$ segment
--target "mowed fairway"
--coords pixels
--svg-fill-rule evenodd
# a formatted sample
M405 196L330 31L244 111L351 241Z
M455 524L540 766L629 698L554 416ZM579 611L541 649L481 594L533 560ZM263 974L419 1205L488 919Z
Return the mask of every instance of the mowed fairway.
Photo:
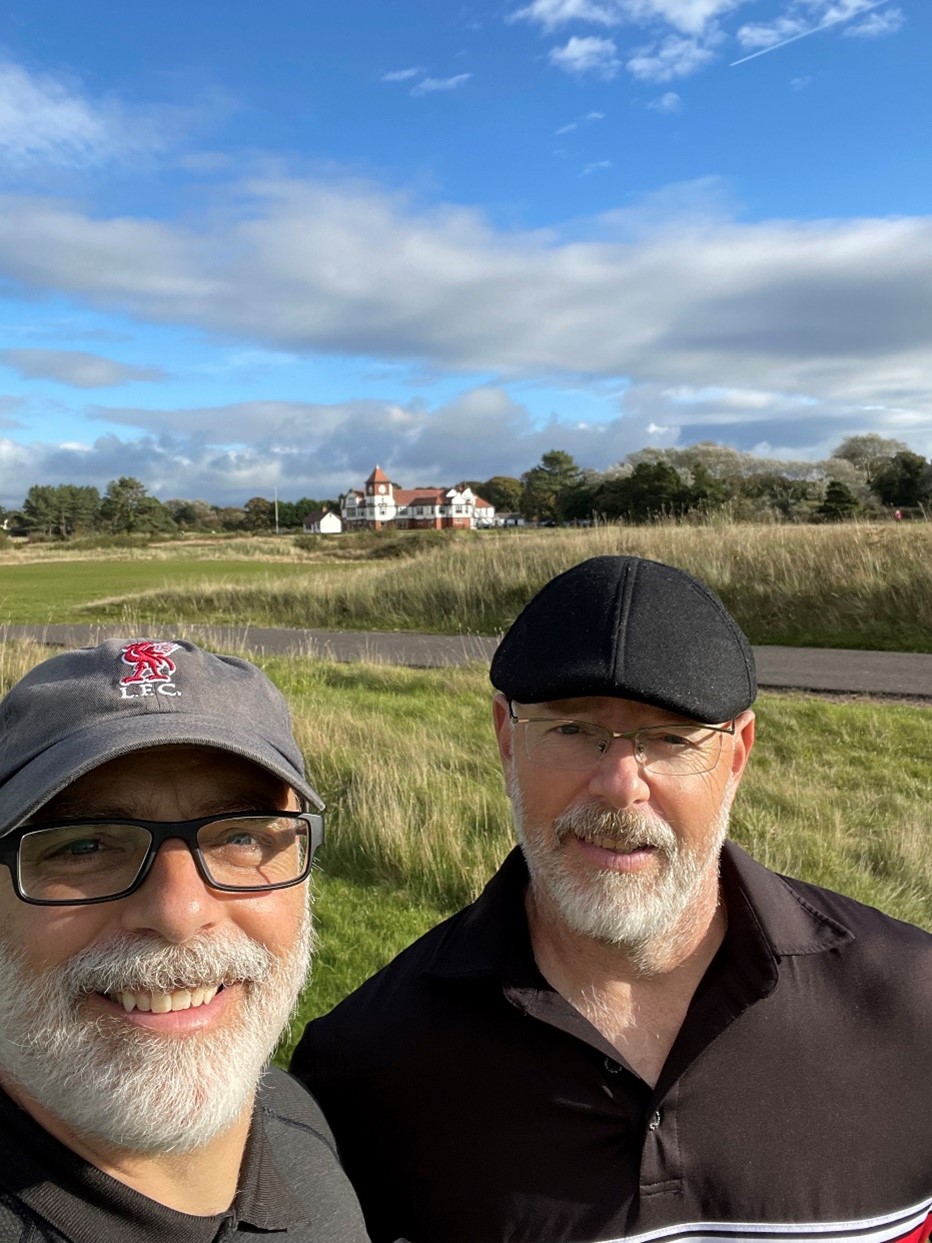
M170 560L126 559L109 561L87 559L0 565L0 623L37 624L64 622L89 622L118 619L121 614L106 603L114 598L133 597L150 591L180 593L189 601L188 619L198 620L197 597L215 588L250 587L261 597L263 589L279 588L290 579L299 576L304 580L318 568L299 562L266 562L259 560L208 560L179 558ZM206 621L222 620L244 625L256 620L249 615L248 603L240 598L237 613L229 617L207 616ZM93 607L99 601L99 610Z

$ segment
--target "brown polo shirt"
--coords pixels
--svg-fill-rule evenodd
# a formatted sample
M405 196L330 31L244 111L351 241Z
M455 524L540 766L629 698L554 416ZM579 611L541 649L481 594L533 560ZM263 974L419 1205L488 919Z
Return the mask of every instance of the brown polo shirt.
M514 851L477 901L422 938L326 1017L310 1023L291 1067L313 1089L333 1129L344 1165L358 1192L374 1243L405 1237L413 1243L599 1243L624 1239L816 1239L925 1240L932 1223L932 936L854 901L766 870L730 843L721 862L730 923L724 942L701 982L656 1087L641 1080L590 1024L547 984L535 966L522 902L528 876L520 853Z

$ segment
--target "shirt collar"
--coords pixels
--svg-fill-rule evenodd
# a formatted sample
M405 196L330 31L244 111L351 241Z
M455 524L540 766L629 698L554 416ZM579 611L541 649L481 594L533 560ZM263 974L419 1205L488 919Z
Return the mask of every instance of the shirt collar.
M733 842L724 843L720 872L730 921L726 942L754 943L759 954L776 964L782 957L815 954L831 950L855 939L853 932L819 904L818 893L807 888L805 896L785 878L760 865ZM534 962L523 899L529 876L522 852L516 846L476 900L462 912L461 917L450 922L425 971L432 976L454 978L491 976L512 984L532 984L540 978Z

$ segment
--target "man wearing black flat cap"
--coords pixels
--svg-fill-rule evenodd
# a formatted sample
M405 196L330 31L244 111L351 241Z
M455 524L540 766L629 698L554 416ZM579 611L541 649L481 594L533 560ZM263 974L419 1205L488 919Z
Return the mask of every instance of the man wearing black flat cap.
M840 895L772 873L726 840L729 811L753 745L756 684L752 648L711 590L676 568L634 557L598 557L555 578L529 601L493 657L494 722L519 843L477 901L426 935L333 1011L310 1025L292 1063L324 1107L375 1243L403 1236L415 1243L618 1243L623 1240L862 1239L926 1243L932 1229L932 937Z

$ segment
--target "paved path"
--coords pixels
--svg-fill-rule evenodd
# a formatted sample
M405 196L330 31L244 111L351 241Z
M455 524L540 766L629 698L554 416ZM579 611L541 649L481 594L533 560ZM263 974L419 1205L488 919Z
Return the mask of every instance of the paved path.
M414 667L439 667L479 662L487 664L499 640L482 636L439 636L414 633L333 631L185 625L177 633L206 640L215 648L245 649L261 654L308 654L341 661L371 660ZM771 689L791 689L833 694L853 694L925 700L932 700L932 654L760 646L754 648L760 686ZM5 626L0 631L0 637L31 637L55 646L80 646L125 634L123 628L100 625L51 625L42 626Z

